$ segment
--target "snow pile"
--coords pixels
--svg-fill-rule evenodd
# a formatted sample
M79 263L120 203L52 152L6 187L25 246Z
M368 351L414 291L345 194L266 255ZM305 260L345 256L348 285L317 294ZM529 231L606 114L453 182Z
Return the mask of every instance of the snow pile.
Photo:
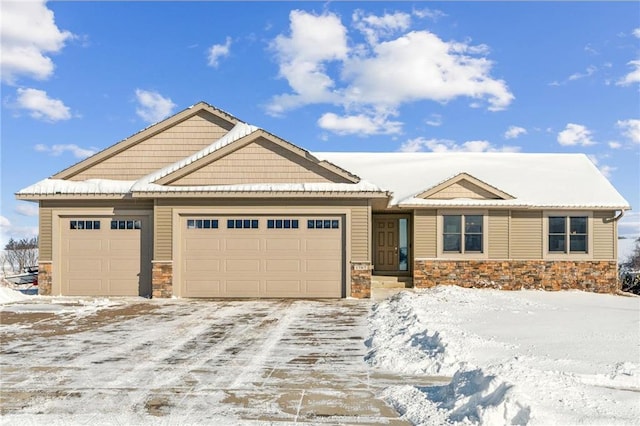
M4 304L21 301L25 300L30 299L30 297L16 290L0 285L0 304Z
M408 420L416 424L470 423L477 424L632 424L640 417L638 394L640 386L640 298L625 297L578 292L553 292L530 291L508 292L450 287L439 287L414 293L403 292L375 306L371 315L372 333L367 343L370 349L367 359L370 364L389 371L415 374L452 376L451 382L444 386L393 386L384 390L383 397Z

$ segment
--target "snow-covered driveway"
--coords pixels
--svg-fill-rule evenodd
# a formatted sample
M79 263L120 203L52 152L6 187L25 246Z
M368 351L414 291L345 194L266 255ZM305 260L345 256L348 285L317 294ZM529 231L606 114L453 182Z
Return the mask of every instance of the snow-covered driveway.
M351 300L331 301L221 301L113 299L109 300L46 299L0 307L2 337L0 392L3 424L228 424L274 422L401 424L394 411L375 395L384 388L401 380L398 376L377 376L363 360L367 350L363 341L368 336L367 317L372 302Z

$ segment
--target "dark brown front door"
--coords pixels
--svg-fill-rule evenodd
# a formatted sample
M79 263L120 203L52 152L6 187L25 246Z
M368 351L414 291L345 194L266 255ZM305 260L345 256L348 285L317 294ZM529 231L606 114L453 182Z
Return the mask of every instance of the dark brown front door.
M398 271L399 262L398 249L398 218L381 218L374 218L374 226L375 237L374 239L375 249L374 270L382 272Z

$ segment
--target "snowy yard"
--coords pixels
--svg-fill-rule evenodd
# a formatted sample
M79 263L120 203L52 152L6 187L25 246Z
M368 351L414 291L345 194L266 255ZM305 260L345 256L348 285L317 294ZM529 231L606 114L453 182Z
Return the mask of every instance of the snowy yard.
M404 373L453 376L452 382L445 386L414 386L398 384L383 391L384 397L413 423L434 425L452 422L476 422L486 424L521 424L540 425L557 424L622 425L637 424L640 417L640 298L586 293L576 291L560 292L525 291L508 292L450 287L440 287L415 293L403 292L377 305L371 316L370 363L382 369Z
M276 300L223 301L61 298L49 297L23 297L0 287L0 301L11 302L1 305L0 424L164 424L407 424L439 425L449 423L475 424L636 424L640 414L640 298L575 292L501 291L441 287L429 290L403 292L379 302L350 300L332 301Z

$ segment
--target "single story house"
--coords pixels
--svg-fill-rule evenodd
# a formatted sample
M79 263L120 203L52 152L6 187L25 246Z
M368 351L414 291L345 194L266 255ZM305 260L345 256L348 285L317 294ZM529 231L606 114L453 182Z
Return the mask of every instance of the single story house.
M39 202L40 256L40 294L67 295L240 298L271 297L315 298L370 297L372 275L402 277L418 288L442 284L509 289L579 289L608 293L617 289L617 220L631 207L585 155L577 154L470 153L414 153L310 152L208 104L199 103L19 192L16 198Z

